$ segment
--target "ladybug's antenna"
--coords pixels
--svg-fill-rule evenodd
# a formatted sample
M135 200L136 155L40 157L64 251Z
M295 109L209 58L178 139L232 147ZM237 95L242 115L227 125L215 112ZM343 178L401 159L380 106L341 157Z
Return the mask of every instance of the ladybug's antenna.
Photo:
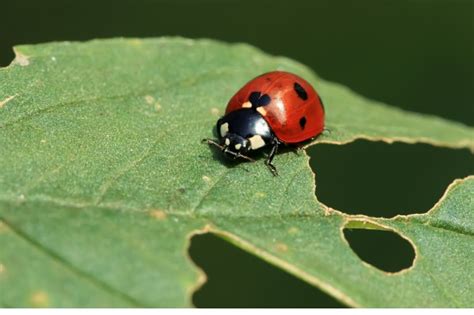
M218 148L223 152L233 155L236 158L242 158L247 160L251 162L255 162L255 160L247 156L241 154L240 152L236 153L232 151L228 150L228 148L227 146L223 146L211 139L207 139L207 138L202 140L202 143L206 143L210 145L212 145Z
M206 143L210 145L213 145L217 147L222 151L226 150L224 149L226 148L215 141L211 139L206 138L201 140L202 143Z

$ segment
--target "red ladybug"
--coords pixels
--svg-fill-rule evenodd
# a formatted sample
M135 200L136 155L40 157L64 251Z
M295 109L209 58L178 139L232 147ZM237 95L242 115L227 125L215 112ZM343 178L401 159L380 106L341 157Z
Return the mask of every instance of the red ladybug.
M266 163L274 175L278 175L276 169L272 162L279 145L297 144L315 137L324 130L324 108L320 97L311 85L304 79L292 73L280 71L273 71L259 76L248 82L230 99L224 116L217 121L216 127L219 140L204 139L207 143L218 147L228 156L234 159L243 158L250 161L255 161L246 155L251 151L256 150L269 146L271 147Z

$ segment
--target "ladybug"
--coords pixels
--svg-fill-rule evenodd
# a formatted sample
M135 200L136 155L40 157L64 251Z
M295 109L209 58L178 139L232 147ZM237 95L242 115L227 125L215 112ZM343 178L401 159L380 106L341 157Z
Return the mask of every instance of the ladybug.
M313 138L320 134L324 128L324 119L325 113L322 101L315 89L304 79L292 73L280 71L274 71L260 75L247 83L229 100L224 116L217 121L216 128L219 140L205 139L203 141L220 148L226 156L235 159L240 158L255 161L246 154L270 146L270 152L265 162L274 175L278 175L276 168L272 163L274 157L280 145L294 145Z

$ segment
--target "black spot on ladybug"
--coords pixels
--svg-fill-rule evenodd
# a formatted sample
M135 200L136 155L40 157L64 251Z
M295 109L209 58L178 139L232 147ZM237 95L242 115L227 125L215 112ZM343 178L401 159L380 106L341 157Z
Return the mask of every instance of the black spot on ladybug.
M261 92L252 92L249 97L249 100L252 105L252 107L256 107L268 105L271 101L271 99L269 95L267 94L261 95Z
M325 108L322 100L318 94L318 96L319 100L323 110L323 112L325 112Z
M307 121L306 118L307 117L302 117L299 121L299 122L301 129L304 129Z
M304 100L307 100L308 98L307 92L304 89L301 85L296 82L294 84L294 89L299 97Z
M260 106L264 106L269 104L271 101L271 99L269 95L268 94L264 94L260 99Z
M250 101L253 107L257 107L261 94L260 92L252 92L249 97L249 101Z

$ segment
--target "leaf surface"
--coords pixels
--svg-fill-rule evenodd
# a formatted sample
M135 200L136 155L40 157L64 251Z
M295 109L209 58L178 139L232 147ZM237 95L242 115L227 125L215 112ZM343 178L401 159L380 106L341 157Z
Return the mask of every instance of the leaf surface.
M281 176L274 178L263 163L228 164L199 141L212 135L212 129L230 97L243 84L258 74L276 69L293 72L306 78L320 93L326 105L328 133L314 141L341 144L360 138L384 141L421 142L455 148L474 148L473 128L439 118L407 112L361 97L343 86L322 80L304 66L286 58L270 56L245 44L231 45L214 41L177 38L96 40L85 43L55 43L17 47L14 64L0 70L0 293L0 305L9 306L189 306L192 293L204 280L204 275L192 264L187 253L190 238L194 233L212 232L313 284L351 306L473 306L473 202L474 179L470 177L454 183L440 202L429 213L386 219L347 215L319 203L314 194L314 175L309 167L307 155L288 152L278 155L275 161ZM352 252L341 232L344 226L395 230L412 242L417 252L414 267L396 274L387 274L364 263Z

